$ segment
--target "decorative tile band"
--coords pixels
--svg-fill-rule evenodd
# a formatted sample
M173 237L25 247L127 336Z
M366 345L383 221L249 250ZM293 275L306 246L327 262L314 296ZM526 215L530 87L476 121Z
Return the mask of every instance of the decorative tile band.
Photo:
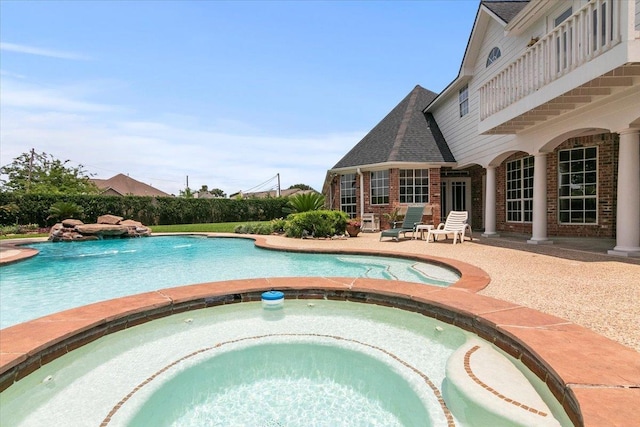
M230 344L251 340L256 340L273 337L312 337L329 338L342 341L347 341L379 351L392 358L421 377L431 390L436 398L447 420L448 427L455 427L454 419L444 400L441 392L438 388L428 376L396 355L383 348L352 339L332 335L316 334L309 334L284 333L280 334L270 334L241 338L218 343L211 347L206 347L193 352L178 359L162 368L142 382L133 389L114 406L99 426L104 427L108 426L114 416L127 402L133 395L159 376L180 363L205 352Z
M471 379L483 388L499 398L504 401L518 407L530 412L541 416L545 418L548 414L542 411L532 408L528 406L505 396L485 383L476 376L473 372L470 365L470 361L471 355L475 352L481 348L478 346L474 346L465 354L464 361L464 366L465 370Z

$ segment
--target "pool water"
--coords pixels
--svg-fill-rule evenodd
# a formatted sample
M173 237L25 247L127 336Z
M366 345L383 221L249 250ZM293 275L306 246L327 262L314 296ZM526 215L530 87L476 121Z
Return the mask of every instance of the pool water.
M0 329L22 322L67 309L113 298L182 285L246 278L305 276L360 277L400 280L446 287L459 279L458 273L444 267L395 258L367 256L316 254L275 251L257 248L252 240L229 238L211 238L192 236L168 236L136 239L117 239L83 242L30 244L41 252L34 258L1 267L0 284Z
M103 337L51 362L17 382L0 394L0 425L23 427L48 425L159 426L377 426L450 426L471 427L483 415L465 403L443 402L442 390L447 378L446 363L455 352L475 336L458 328L418 314L393 308L351 302L286 300L282 310L264 310L259 302L234 304L172 315ZM561 426L571 425L544 383L529 373L532 388L545 401ZM463 408L464 416L460 418L447 407ZM526 371L520 362L505 356L516 368ZM517 424L499 419L497 425L513 427Z
M167 382L140 407L129 426L169 425L178 426L235 426L246 425L303 426L322 425L394 427L398 426L423 425L430 418L422 402L406 380L378 359L359 352L335 346L306 343L270 343L231 351L209 359L180 373Z

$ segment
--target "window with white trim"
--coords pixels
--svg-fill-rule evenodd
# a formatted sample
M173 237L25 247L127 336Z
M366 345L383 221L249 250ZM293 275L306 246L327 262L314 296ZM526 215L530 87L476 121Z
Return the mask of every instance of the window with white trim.
M408 204L417 203L429 203L429 169L407 169L399 171L399 178L400 182L399 189L400 193L399 198L399 202Z
M468 89L468 85L466 85L461 89L459 91L459 105L460 117L462 117L468 114L469 110Z
M380 171L371 172L371 184L370 182L371 190L370 201L371 205L389 204L389 170L384 170Z
M357 216L356 181L356 176L353 174L343 174L340 178L340 209L348 214L352 218Z
M558 207L559 222L567 224L597 224L597 147L567 149L558 152L558 190L559 196Z
M533 185L534 157L530 156L512 161L506 163L506 213L508 222L532 222L533 202Z
M497 60L501 56L501 52L499 48L497 47L493 47L488 56L486 63L486 67L487 67Z

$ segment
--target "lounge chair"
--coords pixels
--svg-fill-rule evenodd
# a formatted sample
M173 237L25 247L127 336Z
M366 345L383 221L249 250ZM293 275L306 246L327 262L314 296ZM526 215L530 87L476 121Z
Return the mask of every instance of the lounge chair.
M468 216L468 212L464 211L451 211L448 215L445 224L441 223L435 228L428 231L427 238L427 243L430 243L432 236L434 241L436 240L436 236L445 235L445 239L449 235L453 235L453 244L455 244L459 237L461 244L464 240L466 230L468 230L471 235L471 227L467 222Z
M381 241L383 237L390 237L398 242L401 233L403 237L406 238L406 233L411 232L413 237L416 225L422 224L422 219L424 206L408 206L403 222L399 227L395 227L381 232L380 239Z

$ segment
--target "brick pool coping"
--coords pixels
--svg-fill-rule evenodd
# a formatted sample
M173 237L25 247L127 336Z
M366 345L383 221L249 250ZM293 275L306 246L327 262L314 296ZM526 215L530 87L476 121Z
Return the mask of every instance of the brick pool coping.
M490 277L479 268L459 261L422 255L413 256L388 250L312 250L307 252L322 252L394 256L448 265L459 271L461 279L448 289L407 282L376 279L329 277L296 277L236 280L208 283L158 290L97 303L57 313L0 330L0 391L56 358L105 335L162 317L191 310L232 303L259 301L262 292L274 288L284 291L286 298L342 300L390 306L421 313L472 332L519 359L546 383L565 409L575 425L596 426L617 426L640 425L640 353L563 319L512 303L476 294L490 283ZM273 246L264 237L252 236L257 246L267 249L297 251ZM23 252L3 261L12 262L27 256L33 256L33 252Z

